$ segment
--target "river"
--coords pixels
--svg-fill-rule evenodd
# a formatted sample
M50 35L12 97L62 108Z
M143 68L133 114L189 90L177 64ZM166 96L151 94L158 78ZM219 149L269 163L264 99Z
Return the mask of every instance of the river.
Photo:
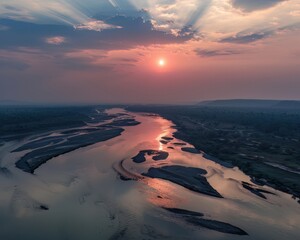
M189 144L174 138L162 143L162 137L171 137L174 132L173 123L159 116L139 113L128 113L141 123L135 126L124 127L125 131L119 136L54 158L39 167L33 175L21 171L12 164L10 169L12 176L8 177L0 176L1 183L0 208L0 239L41 239L46 240L73 239L187 239L222 239L226 240L245 239L261 240L265 239L280 240L284 239L295 240L300 238L300 208L298 203L289 195L266 186L259 187L274 194L264 194L268 199L264 199L243 188L241 181L251 183L250 178L236 167L228 168L206 158L201 154L195 154L182 151L179 143L186 144L185 147L194 147ZM218 198L192 191L184 187L166 180L144 177L140 174L147 172L150 167L160 167L178 165L204 169L208 172L205 176L208 182L224 198ZM211 219L227 223L242 229L247 232L249 236L242 236L225 233L189 224L162 208L179 208L203 213L206 219ZM151 160L151 156L146 156L146 161L140 164L132 161L132 157L146 149L166 151L170 154L166 160L158 161ZM127 174L137 179L125 181L120 178L118 171L120 164ZM107 113L125 112L121 109L110 109Z

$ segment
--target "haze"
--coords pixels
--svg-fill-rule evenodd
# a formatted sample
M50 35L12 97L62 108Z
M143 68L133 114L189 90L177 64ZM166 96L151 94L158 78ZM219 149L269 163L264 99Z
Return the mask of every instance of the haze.
M300 33L300 3L296 0L254 0L250 1L238 0L215 1L209 0L109 0L88 0L83 2L77 0L45 1L29 0L1 0L0 5L0 101L6 100L41 103L187 103L210 99L239 98L280 99L300 99L300 49L299 45ZM163 67L158 65L160 59L164 59Z

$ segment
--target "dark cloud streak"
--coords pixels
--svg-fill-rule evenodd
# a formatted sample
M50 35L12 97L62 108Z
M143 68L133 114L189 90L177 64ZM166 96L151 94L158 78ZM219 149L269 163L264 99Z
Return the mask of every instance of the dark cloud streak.
M272 7L282 2L287 1L285 0L232 0L232 5L236 8L242 9L244 11L249 12L258 10L265 9Z
M225 38L220 41L220 42L227 43L232 43L245 44L254 42L268 37L272 35L274 33L271 31L267 31L265 32L255 33L243 35L241 34L237 34L236 36L230 37Z
M286 31L295 31L300 29L300 22L297 23L278 28L274 29L270 29L258 32L247 34L246 34L242 32L239 33L234 36L229 37L221 39L220 42L225 43L229 43L246 44L254 42L270 37L279 33L283 33Z
M242 52L237 50L227 49L207 50L209 49L196 49L195 51L197 55L201 56L202 57L210 57L223 56L227 56L241 54Z

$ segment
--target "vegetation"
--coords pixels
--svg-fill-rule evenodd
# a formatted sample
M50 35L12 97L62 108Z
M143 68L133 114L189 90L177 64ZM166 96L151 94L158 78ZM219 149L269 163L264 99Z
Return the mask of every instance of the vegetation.
M34 134L51 131L51 130L84 126L85 125L84 121L89 121L90 119L88 115L91 115L94 110L92 107L40 107L18 106L15 107L11 106L0 106L0 141L15 140L19 140L27 136Z

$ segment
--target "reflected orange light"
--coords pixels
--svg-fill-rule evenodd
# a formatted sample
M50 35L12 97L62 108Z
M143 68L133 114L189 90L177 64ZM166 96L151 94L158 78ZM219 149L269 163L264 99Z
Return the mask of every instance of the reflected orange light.
M176 195L176 186L169 182L164 180L158 179L153 179L149 178L145 180L145 182L148 186L152 188L152 191L148 191L148 193L147 197L148 201L157 206L171 208L177 206L179 203L184 201L181 197Z

